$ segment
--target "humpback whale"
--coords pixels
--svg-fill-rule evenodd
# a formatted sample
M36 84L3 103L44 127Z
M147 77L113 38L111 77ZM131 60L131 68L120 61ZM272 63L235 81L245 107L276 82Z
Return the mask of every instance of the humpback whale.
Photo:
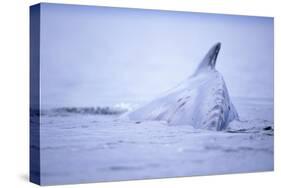
M221 43L216 43L207 53L193 74L177 86L169 90L159 97L145 105L138 108L124 115L130 120L142 121L147 120L157 120L165 121L169 124L174 125L190 125L195 128L204 129L215 130L219 131L225 129L231 121L239 118L236 110L230 99L229 93L222 75L215 68L218 55L221 48Z

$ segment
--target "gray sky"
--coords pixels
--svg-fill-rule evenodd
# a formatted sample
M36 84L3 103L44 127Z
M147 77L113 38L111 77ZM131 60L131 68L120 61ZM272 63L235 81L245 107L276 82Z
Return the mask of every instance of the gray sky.
M217 61L217 68L224 77L231 96L262 97L273 98L273 18L191 13L183 12L157 11L134 9L108 8L102 7L49 4L42 4L41 14L41 103L43 108L59 106L79 106L114 105L122 102L131 103L137 103L147 101L176 85L191 74L212 45L219 41L223 44Z

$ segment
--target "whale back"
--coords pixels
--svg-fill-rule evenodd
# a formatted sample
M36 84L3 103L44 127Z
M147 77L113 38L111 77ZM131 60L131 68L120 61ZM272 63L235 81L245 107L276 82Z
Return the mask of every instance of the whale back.
M236 110L230 101L228 92L224 81L219 72L215 72L210 76L209 74L207 79L204 75L202 78L193 78L189 80L192 84L181 89L172 91L167 95L157 99L128 114L128 117L133 120L162 120L172 125L190 125L196 128L200 128L214 130L223 130L228 124L231 121L239 117Z
M223 130L233 120L238 118L237 112L234 106L231 102L225 82L222 76L215 68L216 60L221 44L218 43L212 47L201 62L193 75L175 88L169 91L162 96L143 106L127 114L127 117L132 120L136 120L140 121L147 120L162 120L172 125L190 125L196 128L200 128L214 130Z

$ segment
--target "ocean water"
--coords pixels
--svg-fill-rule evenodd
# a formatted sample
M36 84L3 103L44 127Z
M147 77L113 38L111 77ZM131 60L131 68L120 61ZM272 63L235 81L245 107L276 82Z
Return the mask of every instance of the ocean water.
M119 115L114 113L102 115L81 112L51 113L44 113L41 117L40 137L41 173L41 183L45 185L79 183L157 178L234 173L266 171L271 171L275 167L273 158L274 152L273 146L274 134L273 109L273 99L236 98L234 102L241 120L232 122L226 130L217 132L197 129L187 125L171 126L165 122L157 121L150 121L138 122L119 120Z

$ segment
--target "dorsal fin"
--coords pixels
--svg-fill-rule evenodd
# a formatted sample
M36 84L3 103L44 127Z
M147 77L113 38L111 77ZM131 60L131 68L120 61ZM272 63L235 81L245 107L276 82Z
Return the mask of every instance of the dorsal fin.
M204 72L206 71L215 69L215 68L217 57L221 47L221 43L219 42L212 46L212 47L205 56L197 68L194 74L192 75L196 75L200 73L200 72Z

